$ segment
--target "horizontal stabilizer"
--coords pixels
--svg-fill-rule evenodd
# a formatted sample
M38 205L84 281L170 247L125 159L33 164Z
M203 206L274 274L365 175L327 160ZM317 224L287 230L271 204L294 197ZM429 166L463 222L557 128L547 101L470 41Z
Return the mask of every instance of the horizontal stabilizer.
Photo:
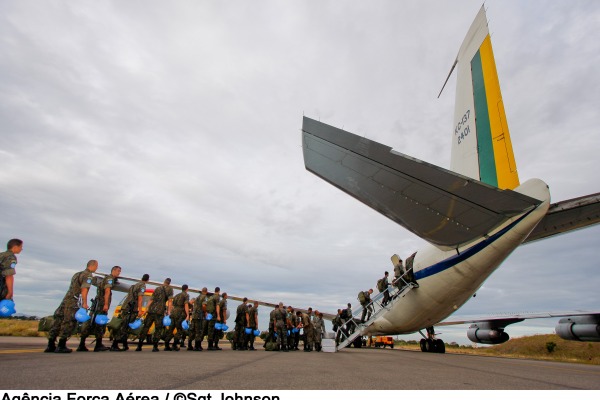
M447 248L456 247L481 237L512 217L520 214L540 204L538 200L510 190L502 190L439 167L396 152L389 147L309 118L303 117L303 147L305 166L310 171L434 245Z
M527 243L555 235L590 226L600 222L600 193L590 195L563 201L550 205L548 212L523 243Z

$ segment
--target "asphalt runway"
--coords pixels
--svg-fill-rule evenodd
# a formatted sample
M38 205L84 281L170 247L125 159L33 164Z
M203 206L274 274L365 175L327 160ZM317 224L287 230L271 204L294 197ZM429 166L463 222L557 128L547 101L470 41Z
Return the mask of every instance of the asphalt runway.
M337 353L265 352L260 345L257 351L235 351L221 342L222 351L182 352L151 352L151 346L145 346L143 351L87 353L55 354L42 353L47 341L43 338L0 337L0 358L3 370L13 372L0 374L0 389L31 389L46 390L69 389L126 389L147 390L151 389L182 390L210 389L219 390L286 390L309 389L332 390L371 390L436 389L459 390L484 389L600 389L600 366L451 354L435 354L393 349L346 349ZM67 346L75 349L77 341L72 339Z

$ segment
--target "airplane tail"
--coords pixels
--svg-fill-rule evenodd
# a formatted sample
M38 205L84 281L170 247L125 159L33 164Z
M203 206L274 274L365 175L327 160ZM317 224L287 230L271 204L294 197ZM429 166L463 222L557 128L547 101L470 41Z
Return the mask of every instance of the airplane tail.
M520 185L503 104L484 7L482 7L463 41L454 66L458 66L452 152L451 157L451 170L501 189L513 189Z

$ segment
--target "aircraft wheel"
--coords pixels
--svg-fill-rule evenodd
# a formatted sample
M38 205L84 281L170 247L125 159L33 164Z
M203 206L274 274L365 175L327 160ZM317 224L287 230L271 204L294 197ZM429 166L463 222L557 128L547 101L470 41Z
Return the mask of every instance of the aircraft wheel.
M444 340L438 339L435 342L435 349L437 353L445 353L445 345L443 341Z
M394 348L394 344L392 344L390 346L392 350Z
M425 351L428 352L435 352L435 344L433 340L429 339L425 340Z
M426 352L428 351L426 346L426 342L428 342L424 339L421 339L420 342L420 347L422 352Z

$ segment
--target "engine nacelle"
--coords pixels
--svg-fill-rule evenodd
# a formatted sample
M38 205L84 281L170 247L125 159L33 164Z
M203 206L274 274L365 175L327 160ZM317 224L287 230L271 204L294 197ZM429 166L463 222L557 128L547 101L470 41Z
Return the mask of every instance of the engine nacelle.
M555 329L557 335L563 339L568 340L592 342L600 342L600 315L586 315L584 316L578 316L561 319Z
M467 332L467 336L472 342L486 344L500 344L505 342L509 340L509 336L502 328L494 327L484 323L485 324L474 324L470 326Z

